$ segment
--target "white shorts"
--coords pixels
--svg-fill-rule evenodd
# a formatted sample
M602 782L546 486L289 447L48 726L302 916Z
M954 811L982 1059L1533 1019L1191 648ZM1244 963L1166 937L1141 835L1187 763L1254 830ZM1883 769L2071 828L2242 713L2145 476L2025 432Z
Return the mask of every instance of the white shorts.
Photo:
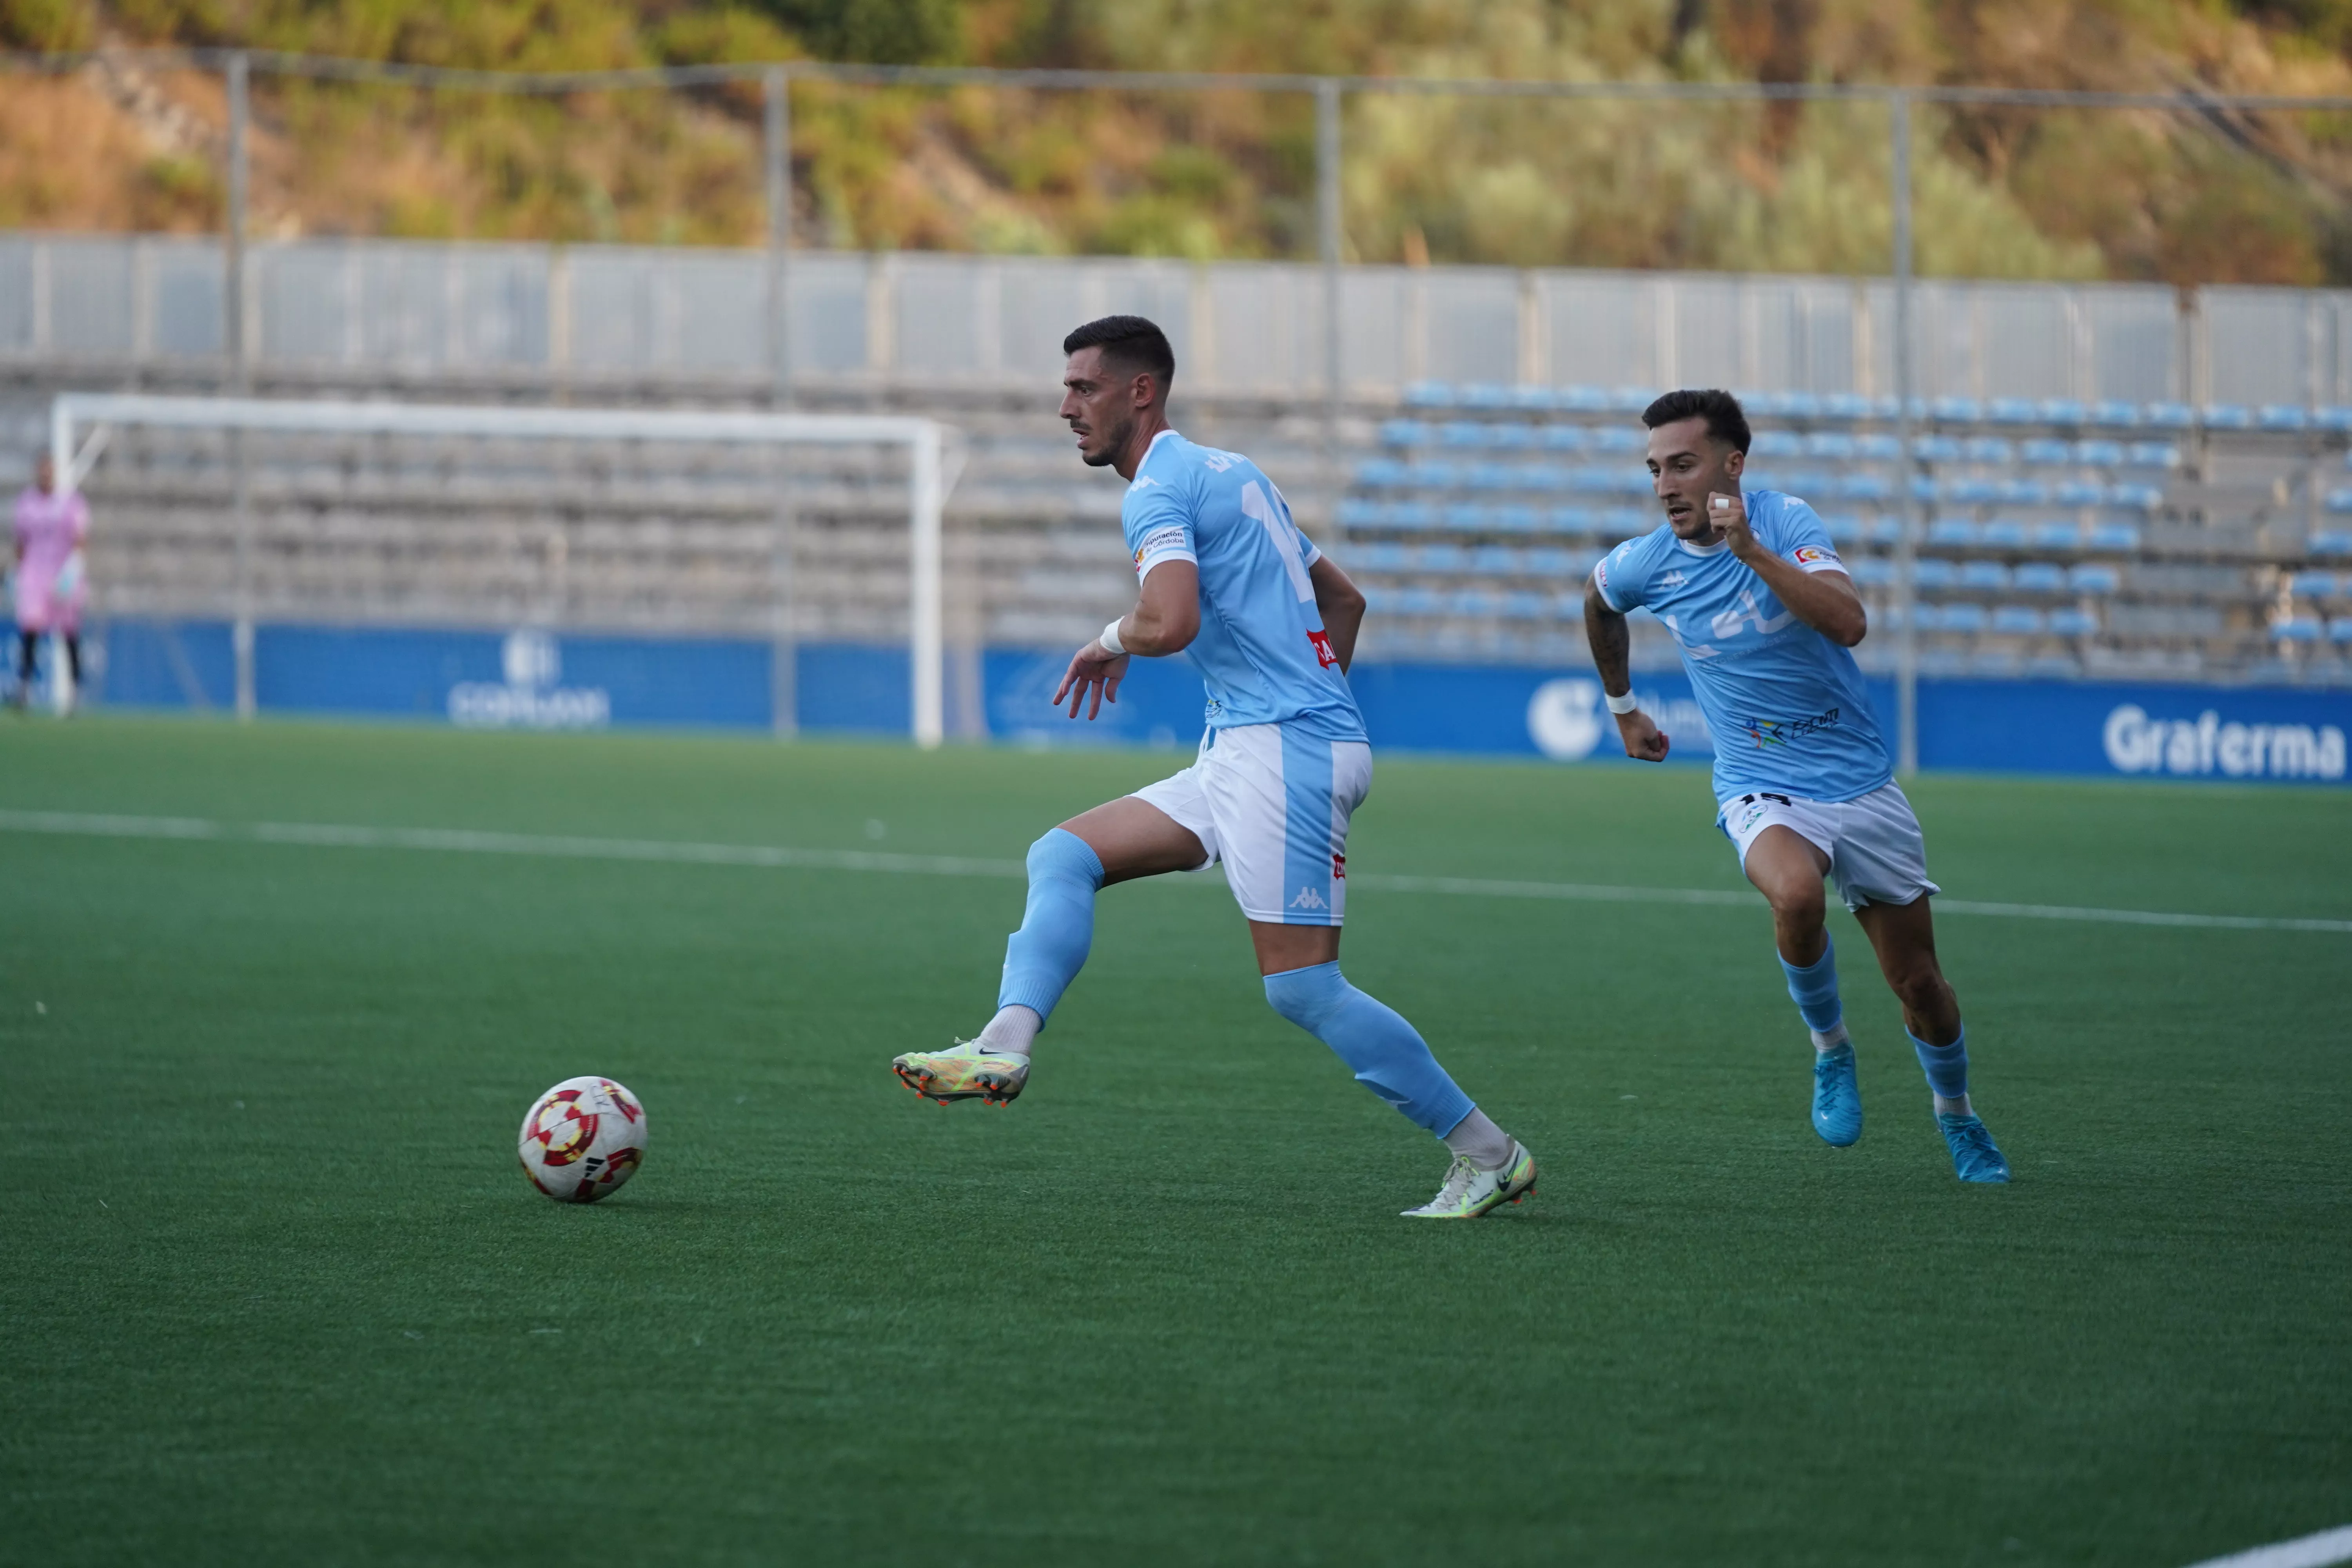
M1222 861L1236 900L1251 921L1336 926L1343 922L1346 884L1345 848L1350 817L1369 793L1373 767L1368 742L1316 739L1279 723L1209 730L1192 766L1134 793L1194 834L1208 851L1202 868Z
M1942 890L1927 878L1923 834L1914 812L1899 786L1891 783L1855 799L1836 804L1762 792L1734 796L1719 805L1718 825L1737 847L1743 869L1749 847L1764 829L1776 824L1790 828L1830 858L1830 877L1850 911L1872 904L1904 905Z

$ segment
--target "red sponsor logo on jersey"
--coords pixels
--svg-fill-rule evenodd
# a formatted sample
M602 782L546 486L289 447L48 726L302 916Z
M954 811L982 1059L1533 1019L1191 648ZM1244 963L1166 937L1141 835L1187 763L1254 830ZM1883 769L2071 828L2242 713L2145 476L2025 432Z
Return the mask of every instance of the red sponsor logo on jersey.
M1796 564L1804 565L1819 563L1833 562L1838 559L1832 552L1817 546L1801 545L1794 551L1792 558Z
M1339 661L1326 632L1318 630L1309 630L1307 635L1315 650L1320 668L1330 668L1337 665Z
M1332 857L1333 866L1332 873L1334 879L1345 879L1346 874L1345 868L1346 861L1344 854L1335 852Z

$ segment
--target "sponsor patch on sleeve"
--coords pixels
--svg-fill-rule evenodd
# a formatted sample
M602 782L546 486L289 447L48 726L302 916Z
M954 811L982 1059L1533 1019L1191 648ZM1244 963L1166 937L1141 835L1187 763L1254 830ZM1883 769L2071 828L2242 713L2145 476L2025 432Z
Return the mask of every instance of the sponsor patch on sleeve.
M1811 572L1844 570L1842 560L1835 551L1825 546L1811 544L1799 545L1791 553L1790 560L1801 569Z
M1167 560L1196 561L1185 530L1181 526L1169 525L1157 528L1147 533L1133 553L1134 565L1139 574L1147 574L1151 566Z

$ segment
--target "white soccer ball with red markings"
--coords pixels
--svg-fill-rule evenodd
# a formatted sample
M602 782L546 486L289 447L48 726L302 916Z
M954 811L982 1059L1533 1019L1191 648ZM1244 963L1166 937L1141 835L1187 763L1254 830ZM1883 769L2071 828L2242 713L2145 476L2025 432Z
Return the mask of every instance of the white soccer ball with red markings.
M551 1088L530 1107L520 1134L520 1161L529 1180L541 1192L560 1202L593 1203L623 1186L640 1165L646 1147L646 1116L641 1101L624 1086L610 1079L593 1076L570 1079Z

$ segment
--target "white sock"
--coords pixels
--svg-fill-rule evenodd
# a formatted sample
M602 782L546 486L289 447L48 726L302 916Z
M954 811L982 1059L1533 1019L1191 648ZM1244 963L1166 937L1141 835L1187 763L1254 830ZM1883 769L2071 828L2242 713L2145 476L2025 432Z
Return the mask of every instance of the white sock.
M1828 1033L1809 1030L1812 1043L1817 1053L1825 1054L1847 1044L1850 1037L1846 1026L1842 1018Z
M1024 1005L1014 1004L1003 1006L982 1032L975 1042L992 1053L1026 1057L1030 1055L1032 1041L1042 1027L1043 1020L1038 1012Z
M1513 1140L1481 1110L1475 1108L1443 1141L1454 1154L1467 1157L1482 1170L1494 1171L1507 1163L1511 1156Z
M1956 1100L1948 1100L1939 1095L1934 1095L1933 1100L1935 1112L1939 1115L1973 1116L1971 1100L1965 1095Z

